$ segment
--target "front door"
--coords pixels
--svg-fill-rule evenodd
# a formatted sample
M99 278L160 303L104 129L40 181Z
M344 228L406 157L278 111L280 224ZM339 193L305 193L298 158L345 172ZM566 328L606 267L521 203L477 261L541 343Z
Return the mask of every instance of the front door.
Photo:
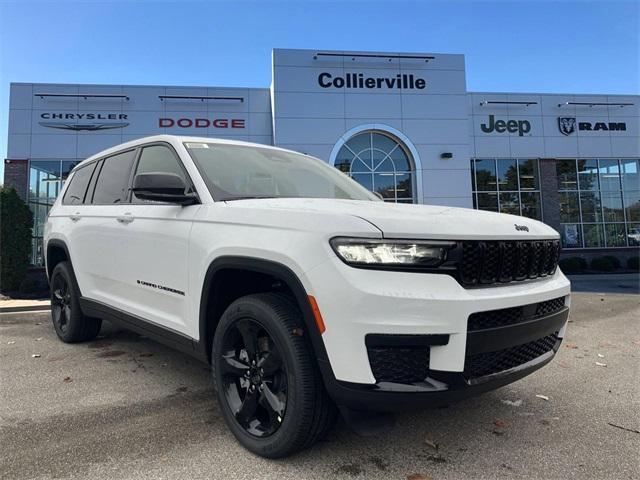
M146 320L187 335L194 334L188 323L188 300L199 292L191 291L188 284L188 269L189 237L194 216L200 205L183 206L143 200L128 192L126 204L121 205L116 227L118 241L114 253L120 276L118 295L125 306L125 310ZM182 176L188 186L192 184L176 152L168 144L154 144L142 147L133 174L155 172L173 173Z

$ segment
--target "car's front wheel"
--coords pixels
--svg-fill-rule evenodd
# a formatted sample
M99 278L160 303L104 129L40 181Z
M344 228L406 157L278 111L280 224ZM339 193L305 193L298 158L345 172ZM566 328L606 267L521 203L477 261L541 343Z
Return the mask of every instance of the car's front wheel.
M243 446L256 454L270 458L287 456L311 445L328 431L336 417L336 408L326 394L314 359L300 328L301 312L286 296L273 293L247 295L232 303L224 313L217 327L212 348L212 366L216 393L226 422L234 435Z
M70 262L64 261L57 264L53 270L50 280L50 293L52 318L54 327L59 338L66 343L71 343L91 340L99 333L101 326L101 320L96 318L88 317L83 314L80 307L80 293Z

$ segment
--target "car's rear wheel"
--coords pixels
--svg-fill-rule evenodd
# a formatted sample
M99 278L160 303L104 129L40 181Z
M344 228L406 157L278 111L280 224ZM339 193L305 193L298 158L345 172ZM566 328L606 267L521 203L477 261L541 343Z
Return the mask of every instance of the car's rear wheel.
M52 321L58 337L64 342L71 343L91 340L99 333L101 326L101 320L96 318L88 317L83 314L80 307L79 290L71 265L67 260L57 264L53 270L50 281L50 290Z
M234 435L244 447L261 456L275 458L292 454L314 443L328 431L336 417L336 409L326 393L309 347L301 333L300 312L288 298L280 294L266 293L246 296L234 301L224 313L216 330L212 350L212 362L215 390L226 422Z

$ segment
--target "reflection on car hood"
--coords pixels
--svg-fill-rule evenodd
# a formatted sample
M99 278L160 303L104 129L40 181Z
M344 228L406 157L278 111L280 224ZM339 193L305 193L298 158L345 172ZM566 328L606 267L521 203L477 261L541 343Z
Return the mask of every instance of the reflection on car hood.
M354 216L364 219L378 228L386 238L470 239L555 239L559 237L557 232L543 223L532 219L511 215L454 207L387 203L383 202L308 198L274 198L231 201L226 204L235 208L268 209L277 209L283 212L290 211Z

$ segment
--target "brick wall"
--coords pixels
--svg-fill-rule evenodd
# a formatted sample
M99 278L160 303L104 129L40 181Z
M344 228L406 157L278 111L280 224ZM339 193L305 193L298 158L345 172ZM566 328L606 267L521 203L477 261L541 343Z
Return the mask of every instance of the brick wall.
M15 188L18 194L23 200L27 201L28 181L28 160L5 159L4 166L4 186Z

